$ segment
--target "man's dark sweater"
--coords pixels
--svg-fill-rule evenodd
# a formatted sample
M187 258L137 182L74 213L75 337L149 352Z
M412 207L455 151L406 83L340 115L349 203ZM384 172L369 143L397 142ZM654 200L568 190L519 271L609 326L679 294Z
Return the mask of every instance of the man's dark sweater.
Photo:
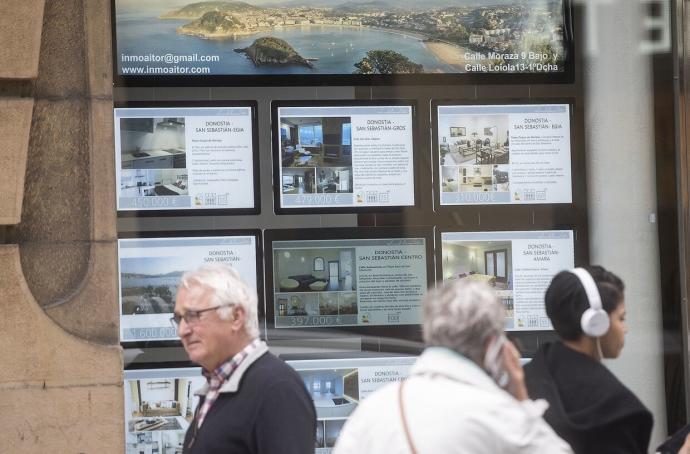
M255 360L243 371L237 392L224 391L224 387L205 418L201 427L196 431L194 422L190 425L185 438L185 454L306 454L314 452L316 419L314 405L300 377L292 368L267 351ZM192 437L194 442L190 444Z

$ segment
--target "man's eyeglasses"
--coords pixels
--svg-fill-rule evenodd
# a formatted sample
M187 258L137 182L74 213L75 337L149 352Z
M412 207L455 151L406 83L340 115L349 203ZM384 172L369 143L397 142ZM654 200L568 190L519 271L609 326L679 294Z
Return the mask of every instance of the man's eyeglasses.
M229 307L233 305L218 305L209 308L198 310L189 310L185 311L184 315L174 314L170 319L171 323L176 330L178 329L181 322L183 319L189 326L195 325L199 323L201 319L201 314L209 311L216 310L222 307Z

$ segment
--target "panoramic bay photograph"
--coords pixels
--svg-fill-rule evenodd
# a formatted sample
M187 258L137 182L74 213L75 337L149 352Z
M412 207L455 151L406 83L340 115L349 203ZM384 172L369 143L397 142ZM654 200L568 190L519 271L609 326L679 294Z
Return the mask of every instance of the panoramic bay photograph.
M118 73L124 76L199 75L318 74L397 74L491 72L514 73L562 72L565 59L563 0L432 0L425 2L410 0L385 1L335 0L262 0L193 2L182 0L115 0Z

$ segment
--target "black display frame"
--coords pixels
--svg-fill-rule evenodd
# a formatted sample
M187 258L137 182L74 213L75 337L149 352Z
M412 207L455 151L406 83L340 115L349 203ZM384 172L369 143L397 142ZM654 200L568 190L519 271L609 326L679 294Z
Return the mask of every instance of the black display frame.
M417 163L423 150L421 149L418 104L415 99L389 99L361 100L353 99L351 100L275 100L271 102L271 152L273 164L273 206L275 215L292 214L344 214L383 213L400 212L406 209L421 207L421 165ZM356 206L338 207L294 207L286 208L281 205L281 193L282 183L280 179L281 159L280 119L278 115L279 108L340 107L388 107L404 106L411 108L412 145L412 155L413 189L414 205L372 206L360 207Z
M573 213L586 213L587 202L586 187L586 169L584 143L580 139L578 118L580 113L574 97L540 97L538 98L502 98L480 99L432 99L430 107L431 123L431 145L433 185L434 212L441 217L452 215L460 210L467 214L472 213L485 214L486 219L498 219L502 217L515 215L519 218L530 217L533 221L541 219L554 219L573 220ZM569 105L570 161L570 179L571 203L494 203L458 204L440 205L440 152L438 135L439 121L438 108L442 106L481 106L504 105L508 106L525 105ZM482 225L482 229L488 228Z
M113 115L117 109L170 109L201 108L214 109L247 107L251 109L252 165L252 173L254 197L254 206L242 208L220 208L198 209L191 208L175 209L155 209L125 210L117 209L117 218L159 217L190 216L256 215L261 213L260 157L258 123L258 102L254 100L205 100L203 101L123 101L114 103ZM115 128L113 134L119 134L119 130ZM119 187L120 182L116 180L116 187ZM118 197L117 189L115 196ZM118 206L120 201L116 201Z
M240 75L148 76L126 76L119 73L118 68L117 15L116 0L111 0L111 34L113 81L115 87L177 87L184 86L207 87L232 86L238 87L253 86L367 86L425 85L490 84L572 84L575 80L575 47L573 9L573 0L562 0L564 49L565 51L564 68L562 72L552 73L486 73L420 74L288 74L264 75Z
M263 247L263 237L260 229L219 229L215 230L189 230L175 231L169 230L129 232L122 232L118 234L118 255L117 259L118 271L118 337L120 345L124 348L148 348L171 347L182 347L181 339L149 340L141 340L125 341L121 340L122 330L122 323L121 278L119 248L119 241L133 239L171 239L225 237L242 237L250 236L254 238L255 268L257 277L256 288L258 300L257 309L260 337L264 339L266 317L265 312L264 288Z
M273 245L275 241L334 240L399 239L421 238L425 240L427 290L435 286L435 279L434 226L409 226L407 227L370 227L295 229L264 229L265 311L266 335L269 342L289 340L320 339L334 339L348 337L354 335L362 338L362 350L380 351L381 343L389 344L390 351L418 351L422 337L420 312L420 324L400 325L350 326L334 325L330 327L275 328L275 305L273 251ZM396 341L401 341L398 346Z

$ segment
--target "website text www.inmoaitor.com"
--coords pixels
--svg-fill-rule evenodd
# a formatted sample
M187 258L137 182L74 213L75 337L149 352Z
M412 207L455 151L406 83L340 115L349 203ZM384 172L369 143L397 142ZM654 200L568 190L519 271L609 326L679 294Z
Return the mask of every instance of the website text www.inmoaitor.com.
M133 55L121 54L122 74L143 75L170 74L211 74L211 67L203 66L179 66L179 63L191 63L214 62L220 61L219 55L200 55L196 53L187 55L178 55L170 53L162 54L149 53L144 55ZM142 66L126 66L125 63L145 63L173 65L175 66L152 66L148 65Z

